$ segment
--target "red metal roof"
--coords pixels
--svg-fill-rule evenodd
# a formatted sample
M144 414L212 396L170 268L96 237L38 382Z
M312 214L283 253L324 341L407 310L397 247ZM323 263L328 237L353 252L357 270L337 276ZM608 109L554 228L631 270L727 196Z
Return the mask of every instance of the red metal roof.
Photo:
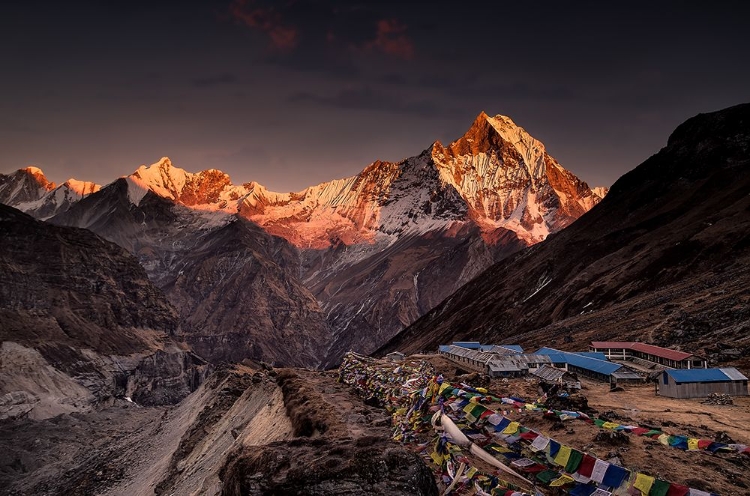
M687 359L693 356L693 354L685 352L664 348L657 346L639 342L623 342L609 341L599 342L597 341L590 344L594 348L628 349L645 353L671 360L680 361Z

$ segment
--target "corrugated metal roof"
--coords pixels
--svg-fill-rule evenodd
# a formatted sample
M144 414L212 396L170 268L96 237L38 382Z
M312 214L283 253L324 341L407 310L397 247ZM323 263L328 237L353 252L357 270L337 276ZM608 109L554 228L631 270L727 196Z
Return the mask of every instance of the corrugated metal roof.
M611 375L617 379L643 379L643 376L624 367L623 368L612 373Z
M495 353L504 355L522 353L522 351L502 345L482 345L481 348L482 351Z
M460 341L451 343L455 346L459 346L464 348L473 349L480 349L481 345L479 342L471 341Z
M515 344L503 344L499 345L499 346L515 351L519 353L523 353L524 352L523 348L519 345Z
M483 352L479 350L464 348L460 346L449 345L444 352L454 356L462 357L479 362L484 363L498 355Z
M494 359L490 360L487 364L490 371L505 372L513 372L527 370L528 368L527 364L520 363L516 360L507 360L502 358L500 359Z
M450 345L439 345L438 351L441 353L446 353L449 351L450 347Z
M630 349L635 342L629 342L607 341L591 341L591 347L599 349L600 348L609 348L618 349L622 348L626 349Z
M549 356L545 355L531 354L525 354L521 355L528 364L551 364L552 362Z
M731 380L747 380L749 379L735 368L733 367L727 367L725 368L720 368L720 370L726 374Z
M645 353L671 360L680 361L690 358L693 354L661 347L654 345L638 342L598 341L594 341L589 345L596 349L627 349Z
M733 380L730 376L725 373L722 369L716 368L711 368L707 369L673 369L665 370L665 373L669 374L677 383L689 383L694 382L698 383L713 382L721 382Z
M657 346L644 343L635 342L632 347L633 350L653 355L672 360L679 361L687 359L693 356L693 354L671 349L664 348Z
M557 382L568 372L563 369L560 369L544 365L535 370L531 370L530 373L540 378L548 381Z
M600 359L598 360L608 361L607 357L604 353L600 352L574 352L575 354L591 358Z
M602 360L591 358L574 353L543 347L535 353L549 355L552 359L554 363L560 363L558 360L562 359L566 363L590 371L608 375L622 368L622 365Z

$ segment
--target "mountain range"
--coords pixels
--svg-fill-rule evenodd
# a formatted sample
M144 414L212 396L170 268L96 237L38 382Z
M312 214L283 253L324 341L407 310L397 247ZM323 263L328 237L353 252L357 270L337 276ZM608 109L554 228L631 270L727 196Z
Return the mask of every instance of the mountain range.
M56 188L33 166L0 178L0 201L54 224L88 229L134 254L150 278L176 309L180 321L174 334L185 341L200 355L213 362L257 359L291 366L333 366L348 349L371 352L495 262L566 227L599 202L607 190L590 187L561 166L540 143L507 117L480 114L465 135L446 146L437 141L419 155L397 162L375 161L355 176L316 185L296 193L273 193L256 182L234 185L227 174L211 168L194 174L174 166L168 157L103 186L71 180Z
M385 345L380 352L398 349L408 352L431 349L450 340L471 339L493 342L512 340L530 346L545 344L571 350L585 348L591 340L642 341L682 349L720 359L724 349L734 349L740 365L747 367L750 348L750 155L750 103L691 118L675 130L662 150L619 179L603 201L569 227L536 245L503 260L475 278Z

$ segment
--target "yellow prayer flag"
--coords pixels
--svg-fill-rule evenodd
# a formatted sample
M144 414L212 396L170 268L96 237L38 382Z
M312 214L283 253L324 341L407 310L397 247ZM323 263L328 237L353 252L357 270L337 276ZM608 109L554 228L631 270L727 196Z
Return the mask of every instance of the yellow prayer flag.
M550 483L550 487L558 487L563 486L572 482L575 482L573 478L563 474L559 478L555 480ZM568 450L570 449L569 447Z
M517 422L513 421L501 432L504 434L515 434L519 429L520 424Z
M688 441L688 449L691 450L695 450L699 449L698 446L698 439L694 438L689 438Z
M567 465L569 459L571 454L571 448L562 444L557 454L554 459L554 462L558 465L563 466Z
M510 453L514 451L506 447L500 446L492 446L492 449L497 452L500 453Z
M610 430L614 429L620 425L621 424L619 424L612 422L604 422L602 425L603 428L610 429Z
M636 489L640 490L643 496L647 496L656 478L639 473L638 473L635 481L633 485Z

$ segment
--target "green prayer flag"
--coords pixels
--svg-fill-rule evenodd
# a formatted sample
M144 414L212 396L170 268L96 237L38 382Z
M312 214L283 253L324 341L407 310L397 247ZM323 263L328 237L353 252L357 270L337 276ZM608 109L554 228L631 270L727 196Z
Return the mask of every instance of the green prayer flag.
M649 496L665 496L668 494L670 483L659 479L656 479L653 484L649 492Z
M571 453L567 463L565 466L565 472L572 473L576 472L580 464L583 459L583 453L573 449Z
M536 475L536 478L545 485L549 485L552 480L560 477L559 472L552 470L544 470Z

